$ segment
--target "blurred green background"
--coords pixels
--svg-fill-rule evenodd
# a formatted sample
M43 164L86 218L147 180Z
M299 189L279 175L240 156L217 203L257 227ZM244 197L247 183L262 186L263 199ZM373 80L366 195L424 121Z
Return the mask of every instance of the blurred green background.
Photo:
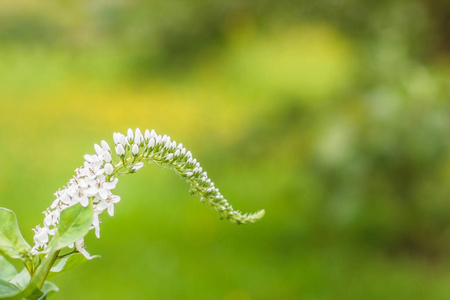
M122 197L113 219L104 214L100 241L90 234L87 241L87 251L103 256L53 280L62 288L53 299L450 299L450 2L443 0L338 1L330 0L229 1L199 0L171 1L115 0L42 2L36 0L0 1L0 7L0 205L16 211L24 236L31 242L33 226L43 222L42 212L53 202L53 193L68 182L86 153L93 153L93 144L105 139L111 143L113 131L125 132L128 127L153 128L159 133L168 134L191 150L235 208L248 212L266 208L266 217L255 225L237 226L218 220L216 214L200 204L197 197L189 195L187 184L168 171L150 165L137 174L121 178L116 193Z

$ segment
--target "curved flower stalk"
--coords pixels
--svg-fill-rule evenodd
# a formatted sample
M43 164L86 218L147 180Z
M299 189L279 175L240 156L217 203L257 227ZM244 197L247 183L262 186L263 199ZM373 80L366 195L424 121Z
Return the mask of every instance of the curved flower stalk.
M31 253L35 255L46 250L53 236L57 233L61 212L79 203L83 208L92 204L94 213L91 228L99 239L100 235L100 214L106 210L111 217L114 213L114 205L120 201L120 197L112 193L118 181L117 175L135 173L143 167L145 162L154 163L161 166L167 166L188 181L192 194L199 194L201 201L218 212L220 219L227 219L231 222L237 224L253 223L263 217L264 209L253 214L244 214L235 210L222 195L191 153L180 143L173 141L168 135L161 136L152 131L146 130L143 135L139 129L134 130L129 129L126 135L119 133L113 133L115 155L106 141L102 141L100 145L95 145L95 155L84 155L85 161L83 166L75 170L75 175L66 186L55 193L56 198L50 207L44 212L45 216L43 226L38 225L34 230L34 244ZM85 249L83 238L68 246L74 248L88 258L92 258Z
M190 185L192 194L200 194L201 201L218 212L221 219L225 218L236 224L242 224L256 222L265 214L263 210L253 214L243 214L235 210L222 195L191 153L167 136L156 135L155 131L146 130L143 135L138 128L134 132L130 128L126 134L114 133L114 154L107 142L102 141L100 145L95 145L95 154L84 156L84 165L75 170L75 174L65 187L55 193L56 198L46 211L43 225L36 225L33 248L27 243L20 232L16 217L13 211L0 207L0 300L40 300L47 299L48 295L58 290L57 286L46 279L69 270L91 258L84 245L84 238L89 231L94 229L96 236L100 238L100 215L105 211L113 217L115 205L121 198L112 193L118 182L118 176L137 172L147 162L170 168L187 181ZM8 260L18 259L23 261L25 267L19 272Z

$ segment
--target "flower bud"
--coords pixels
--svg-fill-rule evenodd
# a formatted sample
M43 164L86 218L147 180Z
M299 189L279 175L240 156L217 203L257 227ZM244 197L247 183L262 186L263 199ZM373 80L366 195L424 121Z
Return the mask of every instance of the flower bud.
M135 144L139 145L143 142L144 138L139 128L136 128L134 142Z
M123 145L125 145L129 142L127 142L127 138L122 134L120 134L119 137L119 143Z
M108 163L111 162L112 158L110 153L109 151L105 151L103 155L104 157L104 161Z
M115 133L117 132L113 133L113 140L116 145L120 142L119 141L120 133Z
M104 151L110 151L110 147L108 143L106 141L102 140L101 143L101 145Z
M165 134L162 138L162 142L166 143L166 142L170 141L170 137L169 137L166 135Z
M151 132L147 129L144 134L145 140L147 140L147 141L151 138L150 133Z
M143 139L141 135L136 135L134 141L135 144L139 145L141 144Z
M131 169L133 173L136 172L141 169L144 165L144 163L140 162L138 163L136 163Z
M127 137L128 141L129 141L133 140L134 134L133 135L133 131L130 127L127 132Z
M94 147L97 154L100 155L103 153L103 149L97 144L95 144Z
M142 134L139 128L136 128L135 132L135 136L142 136Z
M155 144L156 143L155 138L151 137L153 138L150 138L148 145L149 148L154 148Z
M113 164L107 163L104 168L105 170L105 172L107 175L111 175L113 173L114 169L115 168L111 165Z
M122 156L126 155L125 154L125 150L122 144L118 144L115 148L117 155Z
M136 156L137 155L139 154L139 146L137 144L133 144L132 149L132 154Z

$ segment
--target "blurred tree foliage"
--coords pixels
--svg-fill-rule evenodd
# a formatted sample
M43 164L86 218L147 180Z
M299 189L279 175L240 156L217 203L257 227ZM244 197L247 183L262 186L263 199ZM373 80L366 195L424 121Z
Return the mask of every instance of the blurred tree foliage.
M225 41L230 28L252 23L263 30L275 23L289 25L315 21L326 22L338 28L353 39L360 41L367 46L362 50L368 55L383 55L378 50L382 47L402 47L405 52L405 60L412 58L424 61L429 61L446 52L450 43L448 32L450 6L447 1L426 1L422 0L410 1L399 0L389 1L357 1L353 0L339 1L324 0L309 2L286 0L276 1L209 1L203 0L179 1L95 1L62 2L58 5L41 5L29 0L2 7L0 18L0 39L1 43L34 44L43 44L47 46L71 46L76 49L80 47L105 46L129 50L136 61L136 67L142 67L142 61L148 60L147 68L153 69L158 62L161 68L166 69L169 64L179 69L181 65L190 64L204 54L203 50L212 47L216 47Z

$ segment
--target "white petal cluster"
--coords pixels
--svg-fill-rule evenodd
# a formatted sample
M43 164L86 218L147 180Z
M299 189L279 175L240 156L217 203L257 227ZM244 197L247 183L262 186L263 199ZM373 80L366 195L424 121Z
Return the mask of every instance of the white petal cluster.
M75 175L66 186L59 190L54 194L56 198L48 209L44 212L45 216L43 226L38 225L34 230L35 233L34 238L35 246L32 248L35 253L46 248L50 239L54 234L58 226L61 212L68 207L79 204L86 208L92 200L94 211L94 220L91 228L95 230L96 236L100 237L100 230L99 226L100 222L99 216L105 209L111 217L114 213L114 204L120 201L120 197L113 194L112 191L116 186L118 179L111 176L115 168L111 164L112 158L109 145L105 141L101 141L101 146L95 144L95 154L84 156L85 161L83 166L75 170ZM87 257L90 255L85 251L83 240L79 240L75 244L76 249Z
M201 195L201 201L218 212L221 219L225 218L233 223L242 224L256 222L265 214L263 210L253 214L243 214L235 210L222 195L191 153L182 144L171 140L169 136L157 135L154 130L146 130L143 135L139 129L134 130L128 129L127 134L113 133L115 156L112 155L110 146L103 140L100 145L94 145L96 154L84 156L84 166L75 170L76 175L70 180L67 186L55 193L56 198L50 207L46 212L43 226L38 225L34 230L35 234L34 238L35 244L33 248L35 253L46 248L50 239L55 234L61 212L68 207L79 204L86 207L92 200L94 212L92 227L95 231L96 236L100 238L100 220L99 216L105 209L111 217L114 213L114 205L120 201L120 197L111 193L118 181L116 175L135 173L143 167L145 162L153 162L160 166L167 166L185 179L190 184L192 193ZM76 249L88 258L91 258L84 248L84 242L83 238L75 243Z

